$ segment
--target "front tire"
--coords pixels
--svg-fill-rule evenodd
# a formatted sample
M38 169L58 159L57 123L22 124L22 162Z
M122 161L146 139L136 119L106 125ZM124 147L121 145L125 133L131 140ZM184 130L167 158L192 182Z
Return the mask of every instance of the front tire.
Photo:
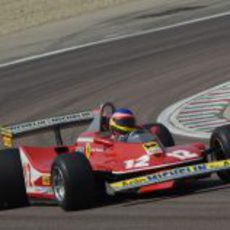
M82 153L75 153L73 154L67 154L59 155L55 160L53 164L51 172L52 182L53 189L55 197L58 203L63 209L67 211L83 209L88 208L92 206L95 200L95 180L93 172L91 166L89 162Z
M215 160L223 160L230 159L230 125L226 125L226 126L219 127L214 130L211 137L210 142L210 146L213 151L212 159ZM218 172L217 174L222 181L226 183L229 183L230 181L230 170L226 170L228 171Z
M25 184L24 179L22 167L20 156L18 149L7 149L3 150L0 150L0 204L1 208L13 208L26 206L29 204L28 199L26 192Z

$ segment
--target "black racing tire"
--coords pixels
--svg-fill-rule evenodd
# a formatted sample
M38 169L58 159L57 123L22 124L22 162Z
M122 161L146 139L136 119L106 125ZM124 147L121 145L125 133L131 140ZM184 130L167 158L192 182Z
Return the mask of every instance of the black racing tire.
M144 128L147 129L157 135L160 140L165 147L170 147L175 146L175 142L171 133L168 128L164 125L160 123L151 123L153 124L148 124L144 125Z
M210 147L213 151L212 160L223 160L230 159L230 125L224 125L226 126L222 126L215 129L212 134L210 140ZM230 170L226 170L228 171L218 172L217 174L222 181L226 183L229 183L230 181Z
M92 207L95 201L96 197L96 192L95 177L90 164L88 160L82 153L72 153L70 154L65 154L57 156L52 166L51 173L52 183L54 194L59 206L66 211L70 211L84 209ZM61 184L62 188L64 192L58 191L58 184Z
M0 206L2 209L9 208L23 207L28 205L29 204L28 199L26 192L25 183L23 173L19 150L17 149L7 149L3 150L0 150Z

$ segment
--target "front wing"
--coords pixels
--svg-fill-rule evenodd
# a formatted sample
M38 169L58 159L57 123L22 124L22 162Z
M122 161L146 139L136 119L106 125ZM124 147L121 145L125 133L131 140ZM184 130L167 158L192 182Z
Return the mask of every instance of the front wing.
M143 176L141 176L129 179L116 182L110 183L107 184L107 191L109 194L113 194L127 191L140 188L141 187L150 185L157 184L174 180L190 178L217 172L226 170L230 170L230 160L224 160L222 161L218 161L207 163L203 163L199 164L176 168L164 171Z

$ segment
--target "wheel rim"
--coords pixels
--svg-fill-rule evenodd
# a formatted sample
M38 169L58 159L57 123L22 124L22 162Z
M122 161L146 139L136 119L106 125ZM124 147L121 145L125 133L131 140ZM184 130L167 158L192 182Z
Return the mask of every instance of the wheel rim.
M64 177L62 171L57 167L55 167L53 171L53 179L52 177L53 184L53 188L54 194L57 200L61 202L65 199L65 195L66 193L65 188Z

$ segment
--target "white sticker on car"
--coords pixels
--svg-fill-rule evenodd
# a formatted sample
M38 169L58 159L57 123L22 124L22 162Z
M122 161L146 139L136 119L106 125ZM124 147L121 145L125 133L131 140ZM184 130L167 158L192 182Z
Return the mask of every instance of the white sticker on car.
M148 155L144 155L140 157L140 158L128 160L123 162L125 163L125 168L128 169L136 168L145 167L149 166L150 156Z
M172 157L174 157L181 160L187 160L197 157L197 154L195 153L190 152L187 150L177 150L173 151L169 153L167 153L167 156Z

